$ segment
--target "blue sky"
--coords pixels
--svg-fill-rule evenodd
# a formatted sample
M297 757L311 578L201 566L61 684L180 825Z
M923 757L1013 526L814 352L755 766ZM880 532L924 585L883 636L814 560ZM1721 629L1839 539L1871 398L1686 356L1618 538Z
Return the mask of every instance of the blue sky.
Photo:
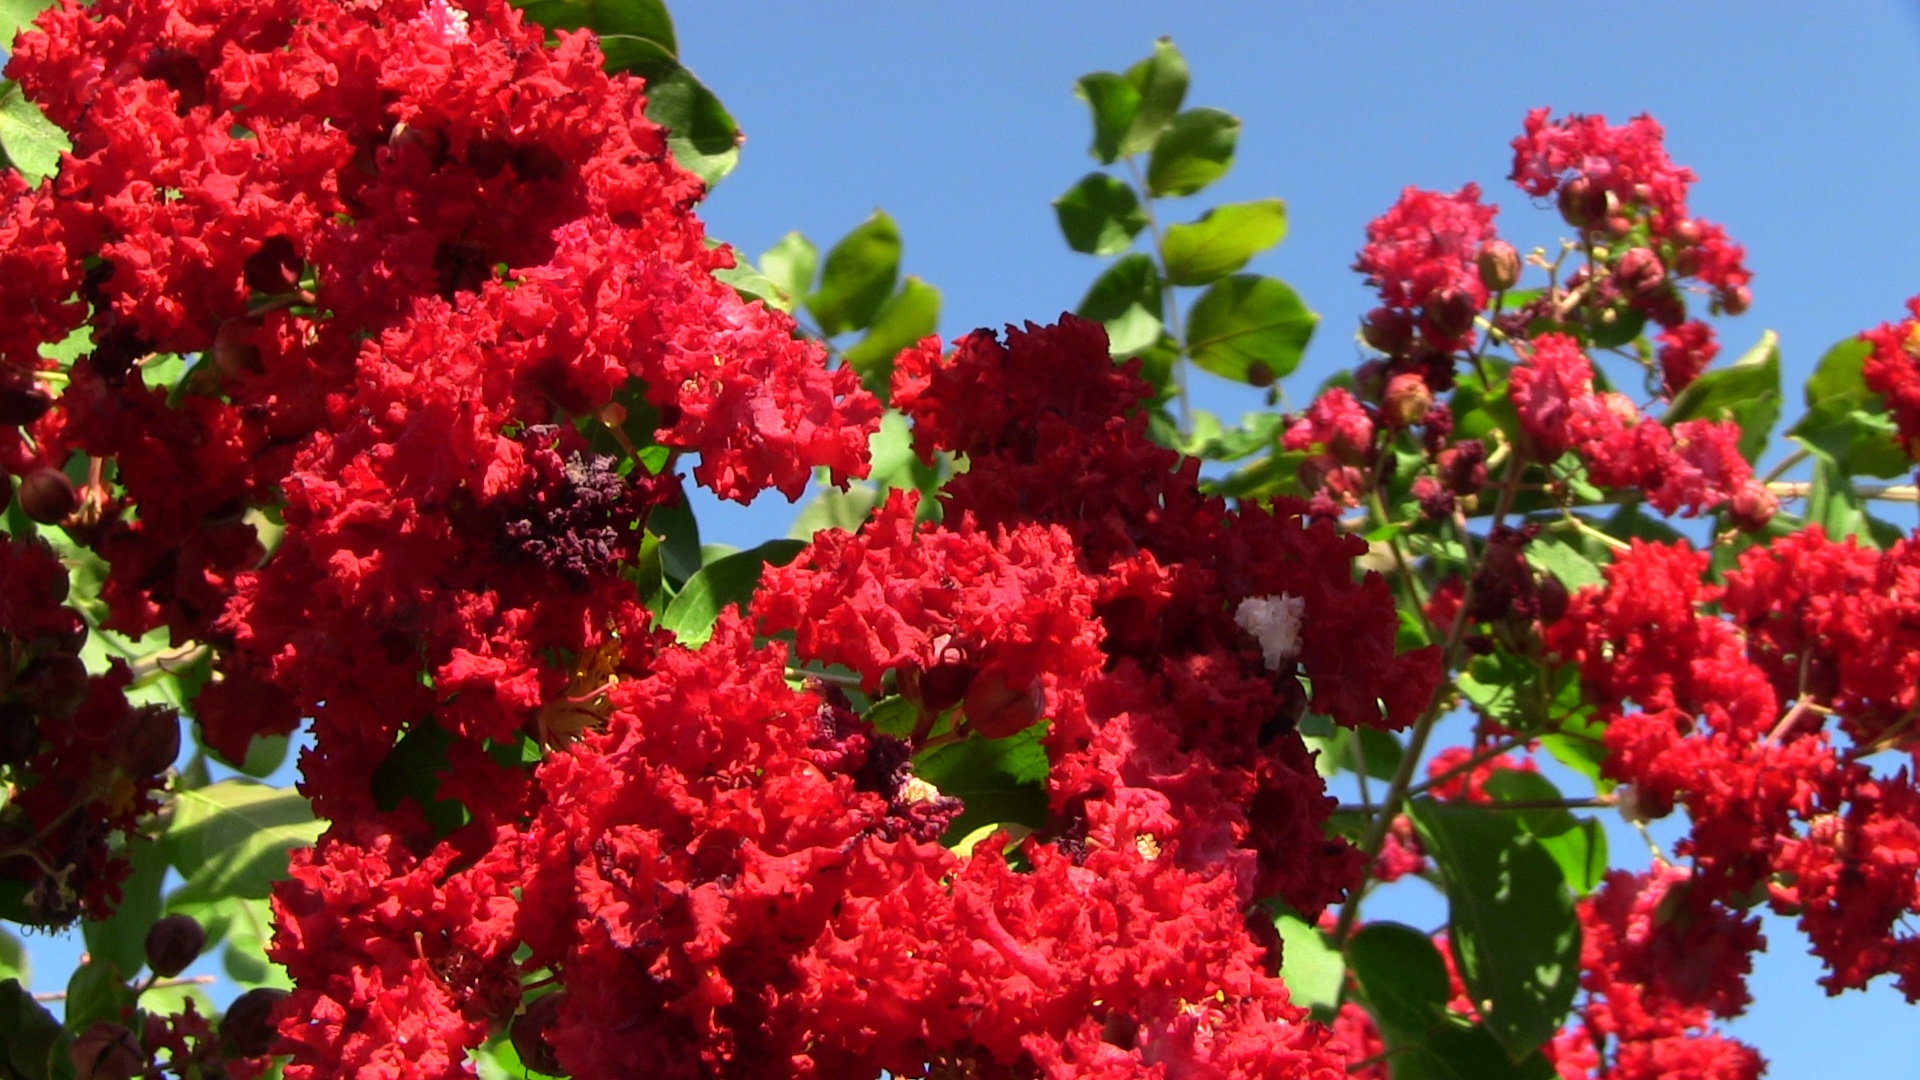
M1911 4L1629 3L1550 7L1488 2L1445 13L1436 5L1081 2L938 4L873 3L723 5L676 3L682 58L723 98L748 135L739 170L716 190L703 212L712 234L755 256L792 228L825 246L880 206L901 223L906 268L944 290L943 334L1056 316L1076 304L1103 262L1069 251L1058 236L1049 202L1092 167L1086 109L1070 92L1081 73L1124 69L1168 33L1193 65L1189 104L1220 106L1245 119L1236 167L1219 185L1162 213L1181 221L1216 203L1279 195L1289 203L1290 237L1250 268L1287 279L1324 318L1305 365L1285 386L1295 402L1358 354L1351 333L1372 299L1350 265L1366 224L1408 184L1450 191L1472 179L1502 205L1501 231L1521 245L1553 243L1559 222L1506 183L1511 141L1529 107L1603 114L1616 122L1645 111L1666 125L1671 155L1700 174L1691 207L1745 244L1755 277L1753 311L1719 325L1728 360L1770 328L1780 333L1791 417L1811 365L1832 342L1897 315L1920 283L1920 10ZM1770 952L1757 959L1753 1010L1730 1029L1772 1058L1774 1078L1920 1074L1920 1023L1890 986L1828 999L1790 921L1769 919ZM745 546L782 533L792 510L775 500L741 511L702 507L706 537ZM1259 404L1250 393L1202 380L1199 403L1229 418ZM1432 922L1439 908L1418 902L1393 907L1395 917ZM1645 858L1631 832L1614 831L1616 859Z

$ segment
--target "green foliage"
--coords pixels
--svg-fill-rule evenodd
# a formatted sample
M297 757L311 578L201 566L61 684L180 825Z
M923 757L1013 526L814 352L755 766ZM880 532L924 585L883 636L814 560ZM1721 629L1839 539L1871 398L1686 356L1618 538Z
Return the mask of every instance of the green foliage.
M1103 323L1108 333L1110 348L1116 357L1130 356L1151 346L1159 340L1163 325L1163 284L1158 268L1150 256L1135 253L1116 261L1094 283L1077 308L1078 315Z
M26 100L17 81L0 79L0 147L6 161L16 168L29 183L36 184L57 171L60 154L71 149L71 144L64 133L48 121L37 106Z
M1041 743L1046 725L1036 725L1012 736L992 740L976 736L925 751L914 760L914 775L938 789L944 795L962 799L966 807L947 830L948 842L963 838L985 825L1016 824L1036 829L1046 823L1048 758Z
M234 896L265 899L273 881L286 877L289 851L314 844L324 826L315 820L307 800L291 787L277 788L242 778L178 792L174 801L174 817L160 845L169 863L186 881L174 899L208 900Z
M1241 126L1238 118L1219 109L1199 108L1179 113L1154 143L1147 170L1147 190L1155 196L1184 196L1196 193L1221 178L1231 166Z
M1102 256L1117 254L1128 249L1136 236L1149 222L1132 187L1124 182L1105 173L1096 171L1086 175L1053 203L1061 231L1074 251Z
M791 562L805 546L797 539L771 540L755 548L731 554L708 563L690 578L673 600L660 620L660 625L675 634L682 644L697 647L708 639L721 611L729 605L746 607L766 565L780 566Z
M1279 198L1258 200L1212 208L1191 224L1170 225L1160 247L1169 283L1188 287L1206 285L1242 268L1254 255L1278 244L1285 236L1287 225L1285 205Z
M1345 959L1339 950L1331 946L1318 928L1291 914L1281 914L1275 917L1275 927L1282 941L1281 976L1294 1003L1312 1009L1317 1017L1327 1019L1337 1009L1346 975Z
M1569 1010L1578 983L1580 932L1570 892L1559 862L1511 812L1416 799L1407 806L1427 853L1434 858L1445 878L1450 911L1448 940L1467 990L1481 1011L1487 1029L1515 1061L1528 1057L1553 1034Z
M68 1052L71 1037L47 1009L36 1001L19 980L10 978L0 982L0 1080L73 1080L74 1071Z
M1767 330L1759 343L1730 366L1706 371L1674 398L1663 419L1670 425L1693 419L1732 420L1741 429L1740 450L1749 462L1756 461L1764 449L1781 410L1780 364L1776 333Z
M1187 326L1187 349L1194 362L1202 368L1232 380L1263 385L1292 372L1298 366L1319 319L1287 284L1270 277L1242 274L1224 279L1207 290L1193 306Z
M759 263L760 271L777 287L782 302L778 306L791 313L811 290L819 266L819 253L814 244L797 231L790 231L760 257Z
M936 333L941 306L941 291L916 276L908 275L902 283L900 290L888 298L879 309L866 336L842 352L844 362L858 372L869 389L882 396L886 395L895 359L901 351Z
M1103 164L1111 164L1119 158L1148 151L1179 110L1189 82L1188 65L1170 39L1163 37L1156 42L1153 55L1129 68L1123 76L1105 72L1091 73L1076 82L1076 95L1087 101L1092 111L1095 133L1090 153Z
M830 337L852 330L862 330L872 325L880 309L892 293L898 277L902 243L896 223L884 211L878 210L845 236L828 252L819 287L804 300L823 334Z

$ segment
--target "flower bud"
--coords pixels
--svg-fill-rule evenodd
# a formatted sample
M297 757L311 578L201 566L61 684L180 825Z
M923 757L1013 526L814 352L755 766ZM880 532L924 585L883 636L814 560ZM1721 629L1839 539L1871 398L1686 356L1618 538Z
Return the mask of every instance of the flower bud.
M16 426L30 423L46 413L52 404L52 396L32 372L14 368L0 369L0 426Z
M1500 292L1511 288L1518 282L1521 272L1521 261L1517 251L1509 242L1492 238L1481 245L1476 255L1476 263L1481 283L1492 292Z
M40 742L37 719L33 712L21 702L0 701L0 766L19 766L24 764L38 752Z
M289 996L287 991L268 987L260 987L240 995L229 1007L219 1025L219 1044L223 1055L230 1057L257 1057L268 1053L275 1042L277 1032L273 1014L282 1000Z
M223 376L229 379L260 374L264 369L260 350L255 342L255 336L260 326L257 319L235 319L224 323L216 333L211 355L215 369Z
M522 1064L533 1071L562 1076L567 1075L563 1070L551 1045L546 1036L558 1019L560 1011L566 1000L565 991L546 995L532 1002L513 1022L510 1031L510 1041Z
M1614 270L1615 278L1619 288L1630 296L1648 293L1660 287L1665 280L1665 270L1658 257L1652 250L1644 247L1635 247L1622 255Z
M1036 678L1023 688L1009 683L1003 670L989 668L977 676L969 686L964 699L964 711L971 727L985 738L1005 738L1028 728L1040 718L1045 702L1042 686Z
M1371 310L1363 322L1361 332L1362 339L1369 347L1388 355L1399 355L1411 347L1413 330L1411 320L1403 313L1382 307Z
M60 470L43 466L21 477L18 495L21 510L31 519L42 524L57 524L75 512L80 507L80 499L71 481Z
M1569 591L1560 579L1551 575L1545 575L1536 585L1535 594L1539 620L1545 626L1559 621L1565 615L1570 599Z
M200 954L206 944L206 932L196 920L184 914L173 914L160 919L149 929L144 942L145 955L150 969L154 975L163 978L172 978L187 968Z
M1421 423L1426 418L1434 403L1433 394L1423 379L1417 374L1405 372L1392 376L1386 387L1381 410L1382 419L1391 428L1403 428Z
M1246 374L1245 380L1249 385L1258 388L1264 388L1272 385L1275 380L1274 372L1267 364L1259 360L1250 361Z
M1727 509L1729 520L1738 528L1747 532L1757 532L1768 524L1779 508L1777 498L1766 485L1757 480L1750 479L1729 498Z
M115 763L130 777L141 778L158 775L174 763L180 752L181 738L179 719L173 709L164 706L148 705L132 711L120 731L112 752Z
M298 285L302 268L302 262L291 240L284 236L276 235L265 240L257 250L246 259L243 268L244 279L249 288L259 293L269 295L282 295L294 291Z
M1720 292L1716 298L1722 311L1729 315L1737 316L1745 313L1751 305L1751 290L1745 286L1740 286Z
M1609 213L1609 193L1587 176L1581 175L1570 179L1561 187L1558 197L1558 205L1563 218L1568 224L1582 230L1601 225Z
M1423 325L1432 337L1457 340L1472 329L1480 304L1471 293L1459 288L1447 287L1438 290L1430 296L1424 309Z
M73 1041L69 1049L75 1080L128 1080L141 1073L152 1063L130 1028L104 1020L97 1020Z
M85 700L92 687L84 664L76 655L53 653L34 658L21 673L14 687L17 700L42 716L64 718L73 714Z

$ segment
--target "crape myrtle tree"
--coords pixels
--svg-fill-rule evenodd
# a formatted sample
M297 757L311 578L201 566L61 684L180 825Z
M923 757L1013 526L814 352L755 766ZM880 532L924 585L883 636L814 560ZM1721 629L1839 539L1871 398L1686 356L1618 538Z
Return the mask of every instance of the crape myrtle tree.
M1530 112L1509 175L1567 239L1524 254L1502 239L1479 187L1406 192L1367 227L1354 267L1380 299L1358 331L1368 358L1286 414L1273 407L1230 429L1186 403L1190 369L1268 388L1295 368L1318 320L1284 282L1239 271L1287 228L1279 199L1174 212L1231 166L1239 121L1186 103L1187 67L1170 42L1125 71L1083 77L1099 165L1055 203L1069 245L1108 259L1077 313L940 342L934 286L898 276L900 233L879 214L824 253L795 234L754 262L704 235L694 207L737 156L732 120L685 68L659 3L472 0L19 0L1 5L13 51L0 97L0 322L0 915L25 931L81 924L88 948L57 1016L13 979L0 982L0 1077L502 1077L1751 1077L1764 1063L1713 1025L1742 1011L1763 907L1795 918L1835 994L1886 975L1920 998L1920 798L1906 765L1920 711L1920 546L1870 513L1920 455L1920 312L1837 345L1818 366L1780 468L1756 476L1782 410L1773 336L1727 363L1706 316L1752 304L1742 248L1687 204L1693 173L1669 160L1656 122ZM702 547L683 484L732 500L818 494L793 538L737 553ZM1684 822L1684 837L1641 872L1612 869L1596 812ZM1368 918L1366 900L1387 887L1441 890L1449 916L1438 932ZM178 974L212 947L245 991L222 1012ZM260 783L305 730L296 788Z

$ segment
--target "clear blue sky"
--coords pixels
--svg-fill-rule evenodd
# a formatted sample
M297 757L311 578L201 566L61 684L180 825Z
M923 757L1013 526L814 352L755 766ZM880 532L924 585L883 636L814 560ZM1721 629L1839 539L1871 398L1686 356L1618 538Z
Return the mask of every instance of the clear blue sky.
M724 100L749 136L739 170L718 188L703 211L712 234L755 256L791 228L825 246L880 205L901 223L906 267L944 290L943 335L1029 319L1050 320L1076 304L1101 263L1068 250L1058 236L1049 202L1090 168L1086 108L1071 95L1073 79L1090 70L1121 70L1169 33L1194 68L1188 103L1221 106L1245 119L1238 163L1223 183L1169 212L1178 221L1213 203L1278 195L1290 205L1291 236L1250 268L1289 280L1325 319L1303 369L1287 384L1294 401L1356 355L1351 333L1371 298L1349 266L1366 224L1408 184L1450 190L1473 179L1502 204L1501 230L1523 245L1554 241L1557 216L1534 208L1506 182L1511 141L1532 106L1625 117L1647 111L1666 126L1671 155L1700 174L1691 206L1745 244L1755 274L1753 311L1719 326L1730 359L1770 327L1781 335L1792 415L1804 375L1828 344L1898 314L1920 280L1920 10L1910 3L1477 4L1442 13L1437 5L1072 2L761 4L751 7L682 1L675 5L683 57ZM1731 1031L1771 1057L1773 1078L1920 1075L1920 1017L1888 986L1828 999L1791 923L1772 918L1753 982L1756 1005ZM742 513L701 512L708 538L744 545L782 533L791 510L766 501ZM1230 418L1257 402L1215 386L1202 403ZM1641 858L1630 834L1615 834L1616 857ZM1420 922L1419 905L1396 913Z

